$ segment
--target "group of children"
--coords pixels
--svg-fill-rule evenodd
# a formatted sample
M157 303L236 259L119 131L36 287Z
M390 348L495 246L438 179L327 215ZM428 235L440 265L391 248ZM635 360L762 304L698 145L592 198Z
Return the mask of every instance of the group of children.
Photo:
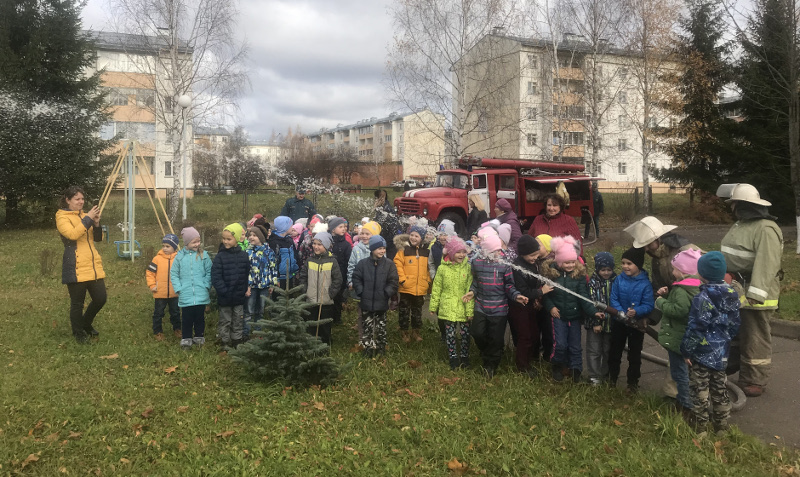
M503 356L507 322L516 345L515 362L517 369L533 378L539 373L531 366L532 350L538 346L540 331L535 316L544 313L548 318L554 344L548 352L553 380L560 381L569 376L578 383L583 375L582 329L586 329L586 364L589 383L617 385L623 350L628 345L627 388L634 393L638 387L645 327L655 307L663 314L658 341L668 350L671 376L678 386L678 403L685 415L701 426L709 421L708 398L714 403L714 426L724 430L730 406L725 389L725 368L730 340L739 331L738 294L723 281L726 266L720 252L682 251L672 259L675 283L654 292L644 267L645 249L631 248L622 253L621 274L616 275L613 255L603 251L594 256L595 272L588 278L579 242L571 237L521 236L514 251L508 248L508 232L498 223L485 223L468 244L456 236L452 223L443 222L435 233L419 223L411 224L406 233L395 236L396 256L387 258L387 245L378 222L364 220L353 237L344 218L316 216L293 224L289 217L275 217L272 227L258 215L248 225L230 224L223 229L221 245L213 261L201 247L199 232L190 226L181 231L184 247L178 252L178 237L170 233L163 238L162 249L147 268L147 283L154 295L153 334L163 340L162 320L167 307L173 329L185 349L205 344L205 308L210 302L210 288L215 288L219 310L217 338L221 345L234 347L248 339L252 323L263 317L264 301L275 289L303 285L309 302L319 305L319 317L340 322L342 307L349 295L358 302L359 343L368 358L386 354L386 314L399 294L399 325L403 342L421 341L423 298L430 293L429 311L438 318L451 369L470 367L470 340L478 346L485 374L490 378L495 374ZM331 323L308 330L330 346Z

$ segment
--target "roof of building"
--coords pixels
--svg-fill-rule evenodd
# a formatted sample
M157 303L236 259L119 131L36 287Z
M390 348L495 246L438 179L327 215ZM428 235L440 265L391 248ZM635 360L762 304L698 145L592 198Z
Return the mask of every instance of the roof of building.
M329 133L371 126L377 124L384 123L404 118L425 110L420 111L412 112L401 112L403 113L391 112L388 116L380 118L374 117L366 119L350 124L340 124L333 128L323 128L316 132L307 134L308 137L319 136L325 133Z
M249 140L247 144L247 146L270 146L281 147L282 145L279 141L263 140Z
M194 136L229 136L231 135L228 130L222 127L216 127L194 126Z
M559 50L569 50L570 52L589 53L593 53L593 46L583 37L575 34L565 33L562 39L554 46ZM528 38L498 33L490 33L483 38L492 37L503 38L519 42L523 46L535 48L552 49L554 45L553 39L537 38ZM616 47L608 41L600 43L598 53L603 54L629 56L633 55L630 51Z
M116 51L128 53L141 53L152 54L169 47L169 44L166 38L159 36L149 36L124 33L101 31L87 30L83 31L94 40L97 49L101 50ZM180 53L190 53L194 50L189 46L187 42L178 40L178 48Z

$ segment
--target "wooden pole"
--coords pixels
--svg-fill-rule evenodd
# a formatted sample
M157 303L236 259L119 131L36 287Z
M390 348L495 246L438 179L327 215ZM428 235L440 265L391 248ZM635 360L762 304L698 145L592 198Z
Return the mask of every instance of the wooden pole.
M167 213L166 212L162 202L159 196L155 192L155 187L153 183L154 193L166 220L169 226L170 232L174 234L174 231L171 222ZM149 168L146 163L144 165L145 171L149 178L151 174Z
M98 203L99 210L101 214L104 209L117 178L127 151L127 146L121 150L120 153L111 173L108 178L104 191Z
M140 168L144 170L146 179L143 179L143 183L158 223L163 236L165 231L158 211L152 198L150 191L150 185L153 189L153 194L156 194L154 184L151 180L149 172L150 172L145 160L138 152L138 147L134 142L135 158L139 160ZM165 220L169 223L168 217L165 216ZM171 233L174 233L171 227L170 228Z

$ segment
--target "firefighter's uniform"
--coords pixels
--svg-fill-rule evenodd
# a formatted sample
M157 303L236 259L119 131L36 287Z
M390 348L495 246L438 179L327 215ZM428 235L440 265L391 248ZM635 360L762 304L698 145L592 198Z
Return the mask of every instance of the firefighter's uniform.
M778 306L780 287L781 261L783 248L783 238L781 230L774 221L766 219L754 219L736 222L722 240L720 248L727 262L727 271L744 287L745 297L739 297L742 303L741 316L741 326L738 337L739 347L737 356L737 348L732 345L730 361L732 368L738 363L740 383L746 386L751 385L763 387L767 385L770 371L772 354L770 320Z

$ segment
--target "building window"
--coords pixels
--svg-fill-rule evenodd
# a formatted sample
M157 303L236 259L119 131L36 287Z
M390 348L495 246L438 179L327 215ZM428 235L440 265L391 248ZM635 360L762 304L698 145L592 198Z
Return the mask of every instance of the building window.
M627 171L627 167L626 163L622 162L619 162L618 165L618 174L622 175L626 175L627 174L626 169Z
M153 167L154 163L154 157L150 156L145 156L141 158L145 163L147 170L140 170L139 161L136 161L135 168L135 175L141 175L145 174L148 172L153 173L155 172Z
M538 62L536 56L532 54L528 54L527 56L528 68L532 69L536 69L538 65Z
M392 140L392 136L390 133L389 135L385 135L384 140L386 142L391 142Z
M627 68L620 68L618 71L618 72L620 79L624 81L627 80L628 72Z
M153 108L155 105L155 94L153 90L141 89L136 89L136 99L137 105L141 108Z
M621 91L620 93L619 91L618 97L619 103L623 104L627 104L627 92Z
M627 128L627 123L626 119L624 115L619 115L618 118L618 125L620 129L624 129Z
M112 89L108 97L109 104L112 106L128 106L128 95L126 91L116 90L118 89Z
M528 147L537 146L538 139L538 135L534 133L529 133L531 134L527 134L527 143Z
M538 116L538 108L533 107L529 107L528 106L526 115L527 119L532 121L536 121Z
M562 133L562 137L564 140L564 145L584 145L584 132L576 132L568 131Z
M618 139L618 150L621 151L627 151L627 143L626 139Z
M172 177L173 174L172 163L171 161L165 161L164 164L164 173L165 177Z
M677 127L678 123L677 119L671 116L669 120L670 128L674 128L673 129Z
M116 133L115 130L115 122L104 123L100 128L99 133L101 139L106 140L113 139Z
M537 94L537 86L538 86L537 82L528 82L528 86L527 90L529 95L533 95Z

